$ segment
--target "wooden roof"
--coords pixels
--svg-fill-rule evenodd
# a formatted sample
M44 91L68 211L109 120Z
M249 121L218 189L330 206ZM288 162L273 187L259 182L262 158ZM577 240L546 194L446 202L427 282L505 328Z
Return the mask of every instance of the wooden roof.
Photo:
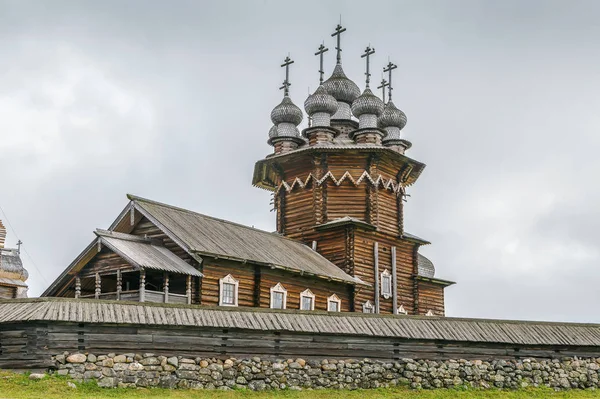
M248 262L302 273L336 281L353 284L365 284L360 279L350 276L317 252L297 241L272 233L165 204L131 195L127 195L139 211L168 235L176 242L183 246L189 253L219 257L244 262Z
M145 239L142 237L102 230L97 230L96 233L101 243L116 253L136 268L145 269L151 269L174 273L201 277L202 273L161 245L154 245L151 240Z
M53 321L83 323L109 323L157 326L179 326L270 331L280 331L388 337L405 339L484 343L500 343L521 345L600 346L600 324L588 324L451 318L416 316L401 316L353 313L336 313L246 308L228 308L165 304L129 303L109 301L42 298L38 299L8 300L0 301L0 323L9 323L35 321Z

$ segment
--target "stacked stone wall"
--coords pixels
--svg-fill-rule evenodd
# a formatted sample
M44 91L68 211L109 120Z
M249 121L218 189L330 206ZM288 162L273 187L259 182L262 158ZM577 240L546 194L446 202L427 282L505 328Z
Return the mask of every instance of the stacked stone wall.
M484 361L474 360L449 360L439 361L404 359L396 361L350 360L323 359L319 361L298 359L267 360L256 357L244 359L229 359L172 357L158 356L154 354L109 354L103 355L76 353L53 356L56 367L55 372L61 375L69 376L78 381L96 381L100 387L152 387L208 389L248 389L252 390L285 389L346 389L390 387L402 385L416 389L451 388L466 386L476 388L503 388L514 389L545 386L558 389L582 389L599 387L600 359L588 359L568 358L548 360L529 359Z

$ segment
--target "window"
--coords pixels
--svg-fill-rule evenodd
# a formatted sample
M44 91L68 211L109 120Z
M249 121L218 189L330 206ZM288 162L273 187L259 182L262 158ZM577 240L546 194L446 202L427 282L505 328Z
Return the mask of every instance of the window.
M384 270L381 274L381 294L383 297L387 299L391 297L392 293L392 277L388 270Z
M330 312L339 312L341 307L341 300L335 293L328 298L328 303L327 310Z
M408 313L403 306L404 305L400 305L400 307L398 309L398 314L402 314L407 315Z
M424 315L427 316L435 316L435 315L432 310L428 310L428 312Z
M300 294L300 310L314 310L314 306L315 296L309 289L307 289Z
M368 300L363 304L363 313L374 313L374 308L372 303Z
M221 306L238 306L238 290L239 282L230 275L227 276L219 280L220 289L219 304Z
M270 289L271 295L271 300L270 307L274 309L286 309L287 295L287 290L279 283Z

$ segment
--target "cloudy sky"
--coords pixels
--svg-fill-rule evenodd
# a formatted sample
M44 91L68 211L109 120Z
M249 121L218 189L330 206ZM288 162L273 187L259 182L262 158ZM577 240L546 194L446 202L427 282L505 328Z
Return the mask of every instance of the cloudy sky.
M600 301L600 187L598 183L600 170L600 3L596 1L392 1L388 2L294 1L51 1L0 0L0 203L27 251L22 257L30 273L30 294L37 297L91 240L95 227L106 228L127 203L125 193L132 193L267 230L275 229L269 193L250 186L253 164L272 150L266 143L270 111L280 100L279 86L284 76L278 65L289 52L293 59L291 97L300 105L318 81L318 59L312 55L322 40L333 50L331 34L341 14L347 30L343 38L343 57L346 73L363 87L361 51L370 43L376 50L372 68L378 71L389 57L399 65L395 78L395 103L409 116L405 134L414 145L408 155L429 165L411 190L405 216L407 230L434 242L421 250L437 264L437 276L460 283L447 289L447 314L453 316L600 322L597 306ZM326 73L332 70L335 54L326 53ZM8 243L14 245L18 237L9 229Z

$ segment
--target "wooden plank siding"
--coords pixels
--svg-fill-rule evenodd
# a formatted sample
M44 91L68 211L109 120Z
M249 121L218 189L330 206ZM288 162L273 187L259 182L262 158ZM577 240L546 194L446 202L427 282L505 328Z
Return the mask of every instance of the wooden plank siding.
M350 310L350 298L348 292L347 285L334 282L318 281L301 276L291 276L275 270L261 272L261 283L260 287L261 297L261 307L270 308L270 289L280 282L287 291L287 309L300 309L300 294L308 288L315 296L315 310L327 311L327 300L332 294L336 294L341 300L341 311L346 312Z
M437 316L445 316L444 301L444 289L440 285L425 281L417 281L418 287L418 315L425 315L430 310Z

